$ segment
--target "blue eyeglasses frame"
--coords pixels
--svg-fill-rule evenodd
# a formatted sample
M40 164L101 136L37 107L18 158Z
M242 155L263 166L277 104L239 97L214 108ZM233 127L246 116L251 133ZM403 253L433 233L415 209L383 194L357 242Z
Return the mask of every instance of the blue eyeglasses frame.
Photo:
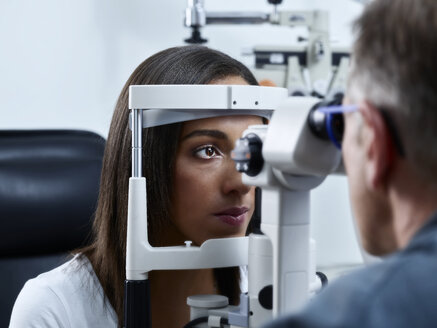
M359 110L359 105L336 105L334 106L326 106L318 108L318 111L326 115L326 126L327 132L331 141L335 144L337 148L341 149L341 141L337 140L332 129L332 125L333 115L338 114L342 114L350 112L354 112ZM391 136L393 140L394 145L400 157L405 158L406 156L405 149L402 142L399 134L392 119L391 118L386 109L378 108L387 126Z
M331 106L326 106L318 108L318 111L326 115L326 130L328 135L330 139L337 148L341 150L341 139L339 142L335 136L334 132L332 128L333 124L332 125L334 115L337 114L342 114L348 112L352 112L357 111L359 110L359 106L355 105L335 105Z

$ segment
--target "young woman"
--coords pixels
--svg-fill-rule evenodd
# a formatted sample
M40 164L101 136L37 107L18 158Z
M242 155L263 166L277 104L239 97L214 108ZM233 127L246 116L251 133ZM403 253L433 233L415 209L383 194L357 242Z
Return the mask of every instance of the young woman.
M129 129L128 91L129 85L159 84L258 84L246 66L222 53L200 46L187 46L167 49L145 60L131 75L122 90L115 108L104 155L99 198L94 223L94 239L90 246L78 251L73 259L65 264L26 283L16 302L9 327L122 327L125 271L128 183L131 172L131 133ZM150 128L143 131L143 174L147 180L147 195L149 226L149 242L154 246L182 245L185 240L191 240L198 245L211 238L244 236L255 207L254 189L242 184L241 176L235 169L230 154L237 140L249 125L262 124L262 117L248 115L211 118L172 124ZM188 295L218 293L228 296L231 304L238 304L240 289L239 268L163 271L152 271L149 276L151 285L152 327L181 327L189 321L189 309L185 302Z

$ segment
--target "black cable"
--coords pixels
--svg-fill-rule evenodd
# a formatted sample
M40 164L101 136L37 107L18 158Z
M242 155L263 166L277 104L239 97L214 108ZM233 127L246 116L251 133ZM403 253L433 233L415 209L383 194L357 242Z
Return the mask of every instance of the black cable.
M220 324L223 325L229 325L229 322L227 318L221 318L220 320Z
M183 327L185 328L189 328L194 327L198 324L206 322L208 322L208 317L206 316L204 317L200 317L193 320L188 323Z
M204 316L206 317L200 317L193 320L186 324L183 328L190 328L194 327L198 324L208 322L208 317ZM228 325L229 323L228 319L226 318L221 318L220 320L220 324L223 325Z
M316 274L319 278L321 282L322 286L322 288L325 287L328 283L328 279L326 275L322 272L316 272Z

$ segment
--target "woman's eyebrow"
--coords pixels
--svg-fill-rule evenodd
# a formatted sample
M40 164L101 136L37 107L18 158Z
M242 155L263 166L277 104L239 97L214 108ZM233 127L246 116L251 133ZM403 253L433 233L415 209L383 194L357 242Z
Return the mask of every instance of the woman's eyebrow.
M188 134L183 137L182 138L181 140L183 141L189 138L195 137L198 136L207 136L219 139L223 139L224 140L228 139L228 137L224 132L217 130L213 130L203 129L201 130L195 130Z

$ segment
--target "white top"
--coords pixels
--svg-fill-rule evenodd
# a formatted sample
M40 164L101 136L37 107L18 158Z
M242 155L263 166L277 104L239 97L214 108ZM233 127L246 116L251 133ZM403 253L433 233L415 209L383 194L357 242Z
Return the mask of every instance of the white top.
M13 309L9 328L49 328L53 327L72 328L78 327L85 328L116 328L118 320L115 312L109 302L105 299L103 290L96 276L88 259L76 255L73 259L58 267L48 272L41 274L35 278L30 280L26 283L18 296ZM241 281L240 286L242 292L247 292L247 267L240 268Z
M109 302L105 300L103 290L95 274L89 261L83 257L79 260L77 254L73 259L54 269L26 282L14 305L9 328L27 328L52 327L73 328L78 327L85 328L89 327L98 328L116 328L118 320L115 312Z

